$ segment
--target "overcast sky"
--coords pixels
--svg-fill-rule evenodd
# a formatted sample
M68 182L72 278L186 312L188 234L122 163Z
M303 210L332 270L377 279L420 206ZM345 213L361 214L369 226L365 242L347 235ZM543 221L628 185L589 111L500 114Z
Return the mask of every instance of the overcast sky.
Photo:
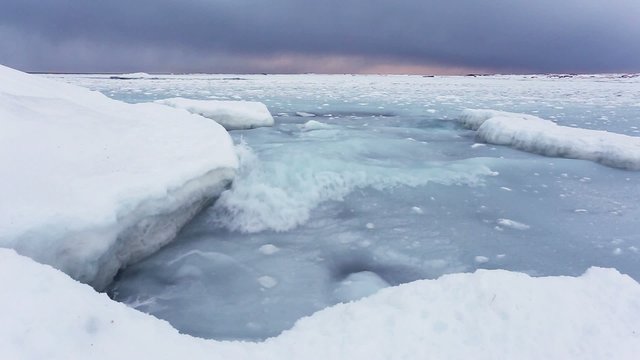
M147 72L288 73L307 72L330 73L441 73L493 72L504 73L578 72L640 72L640 0L0 0L0 63L26 71L94 72Z

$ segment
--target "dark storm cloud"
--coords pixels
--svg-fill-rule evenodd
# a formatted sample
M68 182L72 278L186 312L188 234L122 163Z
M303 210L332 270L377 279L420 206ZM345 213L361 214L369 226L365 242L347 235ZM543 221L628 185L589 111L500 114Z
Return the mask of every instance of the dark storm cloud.
M355 65L344 64L346 72L378 64L471 68L508 72L593 72L640 71L640 0L386 0L335 0L313 1L291 0L112 0L108 1L66 0L0 0L0 62L31 70L96 71L140 70L157 71L261 71L265 68L277 71L313 71L314 59L337 57L353 60ZM273 60L288 56L297 61L281 61Z

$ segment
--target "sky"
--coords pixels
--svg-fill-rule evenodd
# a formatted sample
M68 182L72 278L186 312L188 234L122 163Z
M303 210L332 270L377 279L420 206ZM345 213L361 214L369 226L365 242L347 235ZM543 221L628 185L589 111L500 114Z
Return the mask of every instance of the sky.
M640 0L0 0L0 64L26 71L57 72L155 72L172 73L195 72L220 73L356 73L429 74L504 73L581 73L640 72Z

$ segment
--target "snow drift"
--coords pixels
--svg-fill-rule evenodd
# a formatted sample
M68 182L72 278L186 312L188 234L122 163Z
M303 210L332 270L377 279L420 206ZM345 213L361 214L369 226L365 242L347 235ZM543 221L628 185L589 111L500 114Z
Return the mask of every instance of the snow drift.
M458 119L465 126L476 131L478 140L493 144L511 146L517 149L547 156L589 160L613 167L630 170L640 170L640 138L604 131L569 127L557 125L553 122L529 115L490 110L465 110Z
M157 103L181 109L212 119L224 127L228 130L250 129L258 127L268 127L273 126L274 120L265 104L259 102L243 101L209 100L200 100L181 98L170 98L156 101Z
M640 284L612 269L592 268L580 277L555 277L533 278L527 275L500 270L480 270L472 274L447 275L435 280L424 280L385 289L365 299L328 308L297 322L294 328L262 343L210 341L180 334L167 323L118 303L46 265L38 264L7 249L0 249L0 286L7 290L0 299L0 357L8 359L182 359L187 353L190 359L430 359L635 359L640 351Z
M86 89L33 76L0 66L0 167L4 170L0 182L0 247L15 248L18 252L62 270L74 278L100 288L106 286L118 269L151 253L173 239L178 230L208 202L227 186L235 174L237 160L230 137L221 126L202 117L156 104L125 104Z

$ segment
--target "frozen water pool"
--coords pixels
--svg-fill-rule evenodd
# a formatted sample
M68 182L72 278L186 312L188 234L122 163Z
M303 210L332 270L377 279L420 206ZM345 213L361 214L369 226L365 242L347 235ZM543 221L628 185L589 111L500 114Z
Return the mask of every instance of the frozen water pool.
M182 332L214 339L261 339L279 334L300 318L332 304L367 295L382 287L454 272L501 268L537 275L580 275L591 265L614 267L640 281L640 173L606 167L589 161L545 157L498 146L475 143L474 134L453 121L463 108L486 108L527 113L566 125L640 136L640 79L615 76L584 76L560 79L543 76L442 77L394 76L214 76L162 76L146 79L116 80L103 76L65 76L64 80L104 92L114 98L134 103L178 96L197 99L237 99L265 102L274 116L275 127L232 132L241 156L242 169L232 189L187 226L173 243L146 260L122 271L109 290L112 298L167 320Z

